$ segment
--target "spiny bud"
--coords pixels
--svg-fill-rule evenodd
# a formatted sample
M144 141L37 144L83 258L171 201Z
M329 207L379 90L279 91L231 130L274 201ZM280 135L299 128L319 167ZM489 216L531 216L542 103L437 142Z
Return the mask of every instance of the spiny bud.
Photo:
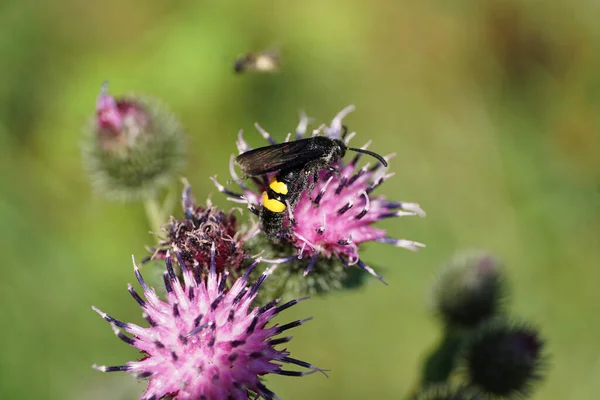
M437 312L444 322L452 327L473 328L482 322L497 315L501 310L503 296L505 289L501 264L488 253L480 251L472 251L456 255L443 267L439 277L435 283L433 289L434 306Z
M536 329L523 324L513 324L498 320L494 320L480 327L466 345L462 356L468 379L470 384L478 387L484 392L492 395L505 397L518 396L524 396L530 394L533 384L543 378L544 367L546 363L546 358L542 353L544 343Z
M181 167L184 161L185 141L180 124L171 112L156 99L133 95L114 98L108 94L108 86L105 82L96 103L96 116L89 122L84 131L83 160L92 180L92 184L97 192L114 199L125 200L139 200L152 195L159 189L170 182L173 176Z

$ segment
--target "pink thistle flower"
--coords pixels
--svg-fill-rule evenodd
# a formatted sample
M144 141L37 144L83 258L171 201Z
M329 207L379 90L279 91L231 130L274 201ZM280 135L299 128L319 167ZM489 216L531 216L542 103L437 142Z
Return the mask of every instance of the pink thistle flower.
M185 267L180 253L175 253L183 273L183 280L178 279L174 272L169 252L165 257L166 269L164 280L167 293L165 302L159 299L154 289L148 287L134 261L134 272L144 292L144 299L128 284L129 292L142 308L149 327L145 328L131 323L122 322L93 307L112 326L115 333L121 340L143 352L145 356L140 361L131 361L119 366L93 366L98 370L105 372L125 371L150 380L142 400L159 399L169 395L179 400L204 399L248 399L251 392L266 399L272 399L276 396L261 382L260 377L266 374L275 374L291 376L303 376L317 371L324 372L308 363L292 358L286 350L276 350L275 346L290 341L291 337L274 338L289 329L296 327L311 319L298 320L281 326L276 324L267 328L267 323L277 314L304 299L294 300L278 306L278 301L273 301L260 308L250 308L263 282L273 272L274 266L264 272L252 286L247 283L251 270L261 261L257 259L248 269L245 275L237 280L230 289L226 289L227 270L224 274L216 274L215 249L213 245L211 255L211 266L209 276L204 280L198 278L198 274ZM305 372L284 370L281 363L293 364L310 370Z
M328 259L335 257L348 266L355 265L371 274L385 283L381 277L370 267L362 261L359 255L359 248L362 243L375 241L385 243L415 251L426 245L415 241L391 238L384 229L373 227L375 223L386 218L418 215L424 217L425 213L417 203L409 203L390 201L383 196L376 196L372 193L394 174L386 174L383 165L379 162L371 168L368 163L359 169L358 162L363 154L358 152L349 163L340 160L331 165L338 171L321 170L312 193L303 192L293 210L288 207L288 214L284 221L283 241L291 245L298 254L292 258L309 258L304 274L308 274L320 257ZM234 180L240 185L241 193L230 191L213 179L219 191L228 195L230 200L247 203L249 209L259 217L261 213L261 193L267 188L269 179L277 173L260 178L256 177L252 178L258 190L253 190L240 181L233 167L233 156L230 163L230 171ZM333 119L330 126L322 125L313 132L313 136L322 133L331 138L340 138L345 128L342 124L342 119L349 113L354 110L354 106L347 106ZM296 139L305 137L309 119L303 114L296 130ZM240 131L237 146L240 154L252 149L244 140ZM276 143L269 133L256 124L256 128L270 144ZM344 139L346 143L356 134L353 132ZM388 161L394 154L383 157ZM288 134L286 141L290 140L292 134ZM367 142L363 149L369 147Z
M115 136L120 136L124 129L130 129L137 127L134 132L130 132L135 136L144 130L142 129L150 122L147 113L141 105L133 99L125 98L116 99L108 94L108 83L104 82L96 102L96 122L99 129Z

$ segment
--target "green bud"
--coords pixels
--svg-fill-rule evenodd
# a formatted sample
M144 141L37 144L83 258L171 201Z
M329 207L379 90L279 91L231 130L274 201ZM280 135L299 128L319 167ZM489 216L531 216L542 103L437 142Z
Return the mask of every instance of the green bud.
M158 100L141 96L132 95L115 98L108 95L106 82L97 100L96 117L90 120L84 131L84 140L82 148L84 164L91 178L95 191L109 198L125 201L134 201L154 196L159 189L171 182L176 172L181 169L185 160L185 139L181 125L172 113Z

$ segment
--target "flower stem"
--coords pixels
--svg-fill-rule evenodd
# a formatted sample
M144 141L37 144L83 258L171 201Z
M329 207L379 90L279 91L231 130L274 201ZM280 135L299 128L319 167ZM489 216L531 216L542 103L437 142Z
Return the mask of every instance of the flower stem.
M174 208L178 199L177 192L177 188L175 185L171 185L168 187L168 191L164 200L162 208L163 214L170 213ZM167 215L163 215L166 219ZM160 222L163 223L167 221L165 221Z
M456 366L458 354L465 339L465 332L446 327L445 331L442 339L433 352L431 352L423 363L422 376L422 385L440 383L448 381Z
M149 225L150 225L151 232L157 235L156 237L158 241L160 240L158 236L161 226L164 222L164 210L161 206L156 196L149 198L144 201L144 206Z

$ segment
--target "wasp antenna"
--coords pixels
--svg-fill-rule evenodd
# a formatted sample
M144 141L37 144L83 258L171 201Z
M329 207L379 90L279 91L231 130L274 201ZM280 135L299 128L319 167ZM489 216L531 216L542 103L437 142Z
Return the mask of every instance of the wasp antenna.
M346 125L342 125L342 130L343 132L341 136L341 139L344 140L348 132L348 127Z
M380 155L374 152L364 149L348 147L347 149L350 150L360 153L362 153L370 155L378 160L384 167L388 167L388 164L386 160Z

